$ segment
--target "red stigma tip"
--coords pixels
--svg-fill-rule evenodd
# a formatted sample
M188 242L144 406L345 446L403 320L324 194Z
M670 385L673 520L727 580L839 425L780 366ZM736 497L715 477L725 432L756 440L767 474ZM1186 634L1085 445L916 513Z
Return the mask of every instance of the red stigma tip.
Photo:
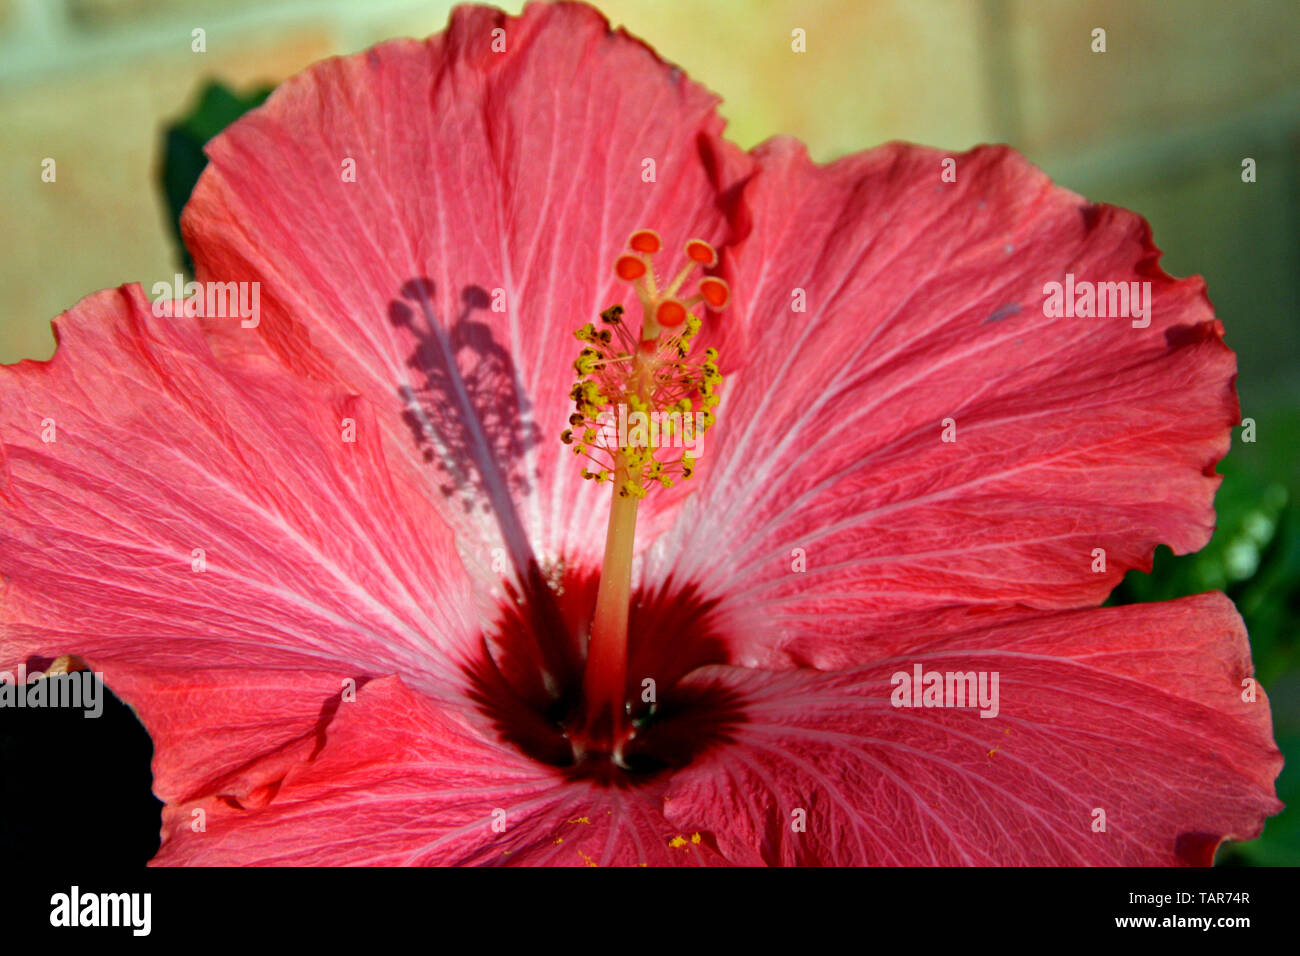
M699 286L700 295L710 308L714 310L722 310L729 302L730 293L728 284L720 278L710 276L702 279Z
M717 254L713 247L705 241L697 239L692 239L687 242L685 249L687 256L693 261L701 264L706 267L712 267L717 261Z
M657 306L655 318L660 325L666 327L674 327L683 323L687 315L687 311L681 302L674 299L665 299Z
M654 255L662 248L662 243L658 233L650 229L642 229L633 233L628 240L628 246L635 251L645 254Z
M647 270L645 262L635 255L623 254L615 261L615 274L624 281L634 281L644 276Z

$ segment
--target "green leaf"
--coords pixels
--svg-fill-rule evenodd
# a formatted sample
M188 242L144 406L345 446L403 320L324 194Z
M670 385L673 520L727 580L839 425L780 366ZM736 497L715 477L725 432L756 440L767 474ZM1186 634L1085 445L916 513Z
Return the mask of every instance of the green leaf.
M261 105L274 89L270 86L259 88L242 95L234 92L219 83L211 82L202 90L194 107L186 114L170 124L165 128L164 157L160 174L162 187L169 211L169 218L183 268L187 274L192 274L193 265L181 238L180 215L208 161L202 150L207 142L248 111Z

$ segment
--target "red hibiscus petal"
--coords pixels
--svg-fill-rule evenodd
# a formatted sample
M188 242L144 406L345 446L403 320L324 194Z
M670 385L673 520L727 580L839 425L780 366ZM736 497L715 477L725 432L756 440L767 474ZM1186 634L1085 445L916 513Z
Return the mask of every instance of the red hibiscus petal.
M1235 364L1199 279L1173 280L1162 271L1144 219L1114 207L1092 205L1050 181L1008 148L984 147L956 157L957 183L941 182L943 152L897 144L816 167L795 142L778 139L757 151L761 169L745 191L753 229L735 251L728 277L752 334L749 362L726 387L716 432L700 470L706 485L655 549L647 580L673 576L721 597L736 664L845 666L878 657L904 635L971 624L971 612L1019 606L1053 610L1099 603L1129 567L1147 567L1159 542L1181 553L1202 547L1213 528L1214 464L1225 454L1238 410L1233 384ZM1151 283L1151 327L1134 329L1130 318L1045 318L1044 283L1063 280L1067 272L1085 280ZM942 442L943 421L955 420L956 442ZM806 295L807 312L792 311L798 289ZM1105 571L1094 571L1095 549L1105 550ZM727 560L717 560L718 541L727 541Z
M394 676L370 681L352 703L341 704L317 756L288 770L268 804L246 808L215 797L169 808L164 813L164 844L154 862L163 865L385 865L389 864L586 865L715 865L726 862L697 833L677 831L663 819L657 792L605 788L568 780L554 770L528 760L510 747L493 743L462 716L432 706Z
M274 795L289 768L311 757L323 742L323 729L341 704L346 679L364 685L366 678L348 674L271 668L140 667L114 662L108 666L113 692L130 702L153 741L153 790L166 804L178 804L211 796L243 806L265 805ZM85 662L91 670L101 670L101 662L94 659Z
M234 365L217 360L196 320L156 317L137 286L92 295L55 322L59 346L53 360L0 368L0 451L0 571L8 583L0 599L0 664L7 669L23 658L78 655L103 669L112 688L115 665L176 671L209 668L321 670L351 674L399 672L428 693L450 694L461 663L479 641L468 584L446 529L420 491L389 472L373 417L356 396L303 384L270 360ZM346 418L355 422L355 441L346 440Z
M666 797L666 816L678 825L712 832L722 853L737 862L848 864L1209 864L1221 839L1253 839L1266 816L1281 810L1272 785L1283 761L1272 740L1268 701L1243 702L1243 681L1252 673L1241 619L1223 594L1208 594L1163 604L1056 613L994 631L969 631L899 649L899 657L859 669L829 673L709 668L699 674L745 696L746 719L733 732L734 742L677 776ZM999 714L986 720L977 710L893 708L891 675L919 664L927 671L999 672ZM1104 810L1106 830L1093 832L1096 809ZM793 830L798 809L806 811L804 832Z
M521 569L536 547L543 561L566 557L598 565L608 496L580 478L578 463L558 440L570 413L577 328L614 302L635 299L612 275L613 262L634 229L650 225L675 244L697 236L721 243L727 232L714 175L735 175L739 151L721 144L714 98L587 6L537 4L517 19L486 8L457 8L447 31L424 42L394 41L354 57L324 61L282 85L267 103L208 145L211 161L186 210L183 227L200 277L261 281L262 334L294 366L343 381L374 402L397 455L412 460L441 499L447 519L466 535L470 572L494 584L491 548L502 544ZM662 496L645 504L642 528L652 530L675 497ZM655 182L645 182L643 161L654 161ZM344 181L347 161L356 161L355 182Z

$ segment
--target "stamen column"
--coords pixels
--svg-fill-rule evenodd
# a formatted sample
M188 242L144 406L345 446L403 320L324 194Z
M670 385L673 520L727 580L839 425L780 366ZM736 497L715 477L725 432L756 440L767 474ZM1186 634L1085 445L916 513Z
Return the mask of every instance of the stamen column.
M584 692L588 709L588 725L604 725L606 720L615 739L619 737L625 714L628 626L635 530L639 498L619 493L629 476L624 457L618 454L603 563L600 578L584 677Z
M716 265L717 255L710 243L695 238L686 242L686 267L663 289L649 260L662 246L653 230L638 230L628 240L628 250L615 260L614 276L634 285L644 313L639 337L623 326L621 304L600 314L608 329L598 330L589 323L574 334L586 345L574 366L580 377L571 392L576 407L560 440L602 467L595 471L584 468L582 477L613 484L604 555L589 639L583 683L584 708L580 738L575 737L575 754L593 745L619 763L627 737L627 672L632 571L638 504L652 481L671 488L675 475L689 480L695 462L688 454L675 461L655 456L661 444L652 424L649 436L624 435L621 416L618 443L609 443L607 410L626 415L628 407L646 423L652 415L671 414L681 423L686 415L696 415L697 435L712 425L718 383L717 350L707 348L703 364L687 360L691 342L702 325L690 308L702 304L715 311L725 308L730 295L726 282L717 277L704 275L695 296L678 298L678 290L694 271Z

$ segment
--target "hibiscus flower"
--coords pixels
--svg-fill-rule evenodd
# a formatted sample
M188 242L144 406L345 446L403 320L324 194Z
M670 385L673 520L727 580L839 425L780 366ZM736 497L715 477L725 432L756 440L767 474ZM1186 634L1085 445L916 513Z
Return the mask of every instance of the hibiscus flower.
M775 138L747 154L723 139L715 98L588 7L532 5L517 19L486 8L458 8L444 34L316 64L215 140L182 224L200 283L258 283L257 316L215 317L196 301L157 310L137 285L94 294L57 319L55 358L0 369L0 668L90 667L136 712L154 741L154 790L165 803L159 864L1207 864L1223 839L1250 839L1279 807L1272 785L1281 763L1239 615L1221 593L1144 606L1096 608L1128 568L1148 568L1156 544L1192 552L1211 535L1216 471L1236 421L1235 364L1199 279L1169 278L1142 218L1061 189L1007 147L958 154L896 143L819 166L796 141ZM1067 280L1149 288L1149 322L1044 308L1046 285ZM618 414L684 415L650 444L618 436ZM948 699L967 674L971 701Z

